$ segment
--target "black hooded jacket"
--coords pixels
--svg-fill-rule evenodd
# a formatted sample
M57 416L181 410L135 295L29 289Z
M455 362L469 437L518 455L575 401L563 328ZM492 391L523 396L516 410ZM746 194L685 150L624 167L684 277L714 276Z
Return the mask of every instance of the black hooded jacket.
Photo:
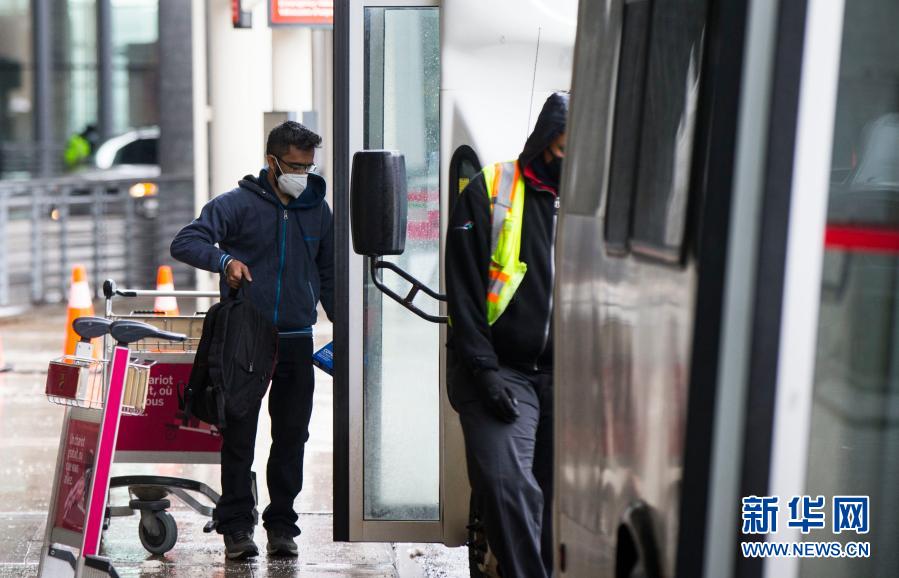
M552 323L553 253L558 205L558 168L546 165L542 154L554 138L565 131L569 95L557 92L547 100L518 160L520 169L525 178L525 200L522 230L522 241L519 259L527 265L527 272L507 308L491 327L486 320L486 300L490 254L491 219L485 180L481 172L460 194L451 216L447 235L445 273L451 327L448 345L456 356L474 374L498 368L499 364L530 371L551 369L553 362Z

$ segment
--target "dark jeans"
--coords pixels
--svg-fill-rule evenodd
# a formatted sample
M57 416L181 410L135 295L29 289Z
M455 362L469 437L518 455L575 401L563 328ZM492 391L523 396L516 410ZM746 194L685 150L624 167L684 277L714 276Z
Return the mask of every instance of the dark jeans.
M451 402L460 416L465 442L469 481L480 505L488 542L499 563L503 578L545 578L552 575L553 413L553 396L552 373L520 371L501 366L500 373L517 399L520 416L512 425L499 420L481 403L473 378L466 368L451 360L448 381Z
M271 433L272 441L267 468L267 483L271 502L263 514L264 527L268 530L295 536L300 534L293 505L303 485L304 445L309 437L308 428L311 416L314 386L313 366L311 360L314 345L311 337L279 339L278 362L273 377L269 394L269 410L272 426ZM223 432L223 445L221 453L221 472L222 494L214 513L218 532L225 534L240 529L250 530L255 523L255 505L251 490L251 474L260 404L254 407L241 421L229 420L227 428Z

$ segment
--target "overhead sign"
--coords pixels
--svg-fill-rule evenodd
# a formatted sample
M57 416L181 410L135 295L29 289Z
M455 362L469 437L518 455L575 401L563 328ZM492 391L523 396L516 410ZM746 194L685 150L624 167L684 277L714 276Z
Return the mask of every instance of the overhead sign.
M333 26L333 0L269 0L269 24L275 26L298 26L329 27Z

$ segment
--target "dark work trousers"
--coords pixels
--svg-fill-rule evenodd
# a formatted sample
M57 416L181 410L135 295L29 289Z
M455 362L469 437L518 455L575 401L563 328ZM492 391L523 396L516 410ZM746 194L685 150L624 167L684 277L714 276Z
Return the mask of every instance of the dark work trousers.
M464 435L469 479L473 490L479 500L489 546L497 558L503 578L544 578L552 575L553 417L553 388L551 371L527 372L500 366L500 373L517 399L520 416L514 423L508 424L495 417L481 402L474 379L466 369L454 361L450 361L449 387L451 401L459 414Z
M271 502L263 514L264 528L297 537L301 531L296 524L298 517L293 508L294 500L302 489L304 446L309 436L308 428L312 410L314 383L312 358L313 342L311 336L279 339L278 361L273 377L269 394L269 411L272 426L271 433L272 441L267 468L267 483ZM225 534L240 529L251 530L255 522L254 501L251 491L251 474L260 404L255 406L241 421L231 420L223 432L223 445L221 453L222 496L214 512L218 532Z

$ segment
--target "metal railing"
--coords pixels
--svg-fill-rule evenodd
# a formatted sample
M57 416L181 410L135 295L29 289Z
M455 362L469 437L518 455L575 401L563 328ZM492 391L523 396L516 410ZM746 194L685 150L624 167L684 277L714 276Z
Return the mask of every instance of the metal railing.
M39 174L41 167L41 154L48 148L34 142L19 142L1 141L0 146L0 178L16 178ZM49 157L52 161L49 168L56 174L62 173L64 169L63 160L65 144L58 144L49 147Z
M122 279L127 286L147 284L153 277L164 241L159 237L169 215L160 211L165 190L190 191L194 185L191 176L158 176L151 179L125 179L103 180L72 177L0 181L0 306L61 302L65 300L72 266L79 262L87 266L92 290L98 296L102 280L108 278ZM146 182L153 183L148 188L139 185Z

